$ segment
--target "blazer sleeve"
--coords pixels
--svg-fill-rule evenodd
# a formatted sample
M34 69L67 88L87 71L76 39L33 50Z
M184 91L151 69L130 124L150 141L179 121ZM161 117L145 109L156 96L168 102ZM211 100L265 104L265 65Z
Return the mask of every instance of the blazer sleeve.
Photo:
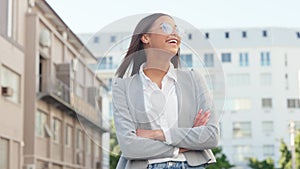
M191 77L194 84L195 92L196 92L197 108L198 110L202 109L205 111L210 109L210 115L208 123L204 126L202 126L191 128L170 128L171 138L172 142L171 145L178 147L186 148L192 150L201 150L215 148L218 144L219 139L219 135L218 118L214 109L213 100L207 85L206 81L202 75L195 72L196 71L191 71Z
M135 125L134 118L130 112L129 113L128 101L126 97L126 93L125 89L126 89L123 79L116 79L113 85L112 95L113 107L114 118L116 130L117 139L121 149L123 155L126 159L133 160L142 160L160 158L168 157L172 157L174 152L175 147L164 143L160 141L139 137L136 134L136 129Z

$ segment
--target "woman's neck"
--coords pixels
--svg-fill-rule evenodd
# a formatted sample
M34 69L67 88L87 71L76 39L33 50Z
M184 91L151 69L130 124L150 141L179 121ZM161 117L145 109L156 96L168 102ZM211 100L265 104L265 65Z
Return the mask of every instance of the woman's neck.
M162 86L162 84L161 83L163 78L167 73L170 66L170 62L164 63L155 62L151 62L147 61L145 67L144 66L143 70L146 76L150 78L152 82L156 83L160 89Z

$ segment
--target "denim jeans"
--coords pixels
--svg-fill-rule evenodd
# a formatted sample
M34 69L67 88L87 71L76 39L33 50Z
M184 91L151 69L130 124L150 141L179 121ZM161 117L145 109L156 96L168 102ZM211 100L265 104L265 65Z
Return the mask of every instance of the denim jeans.
M148 165L148 169L205 169L205 166L207 165L194 166L190 166L186 163L188 162L183 162L177 161L179 162L174 161L170 161L168 162L158 163L150 164Z

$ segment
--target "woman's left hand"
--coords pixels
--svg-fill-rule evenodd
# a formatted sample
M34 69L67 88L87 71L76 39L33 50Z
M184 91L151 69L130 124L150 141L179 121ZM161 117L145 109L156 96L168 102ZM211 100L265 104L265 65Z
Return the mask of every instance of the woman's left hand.
M209 110L203 113L203 112L202 108L198 113L195 119L193 127L205 126L209 120L210 112Z
M136 131L136 135L140 137L142 137L156 140L165 141L165 137L163 131L161 130L149 130L137 129Z

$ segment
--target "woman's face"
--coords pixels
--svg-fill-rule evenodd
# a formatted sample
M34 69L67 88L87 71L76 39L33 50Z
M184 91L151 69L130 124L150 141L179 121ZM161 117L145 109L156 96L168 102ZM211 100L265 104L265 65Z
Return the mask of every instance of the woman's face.
M156 48L168 53L172 54L173 56L177 53L180 46L181 40L180 36L178 34L177 30L177 26L174 21L173 19L168 16L161 16L155 21L149 30L148 33L144 35L147 39L146 38L146 43L143 41L146 45L146 48Z

